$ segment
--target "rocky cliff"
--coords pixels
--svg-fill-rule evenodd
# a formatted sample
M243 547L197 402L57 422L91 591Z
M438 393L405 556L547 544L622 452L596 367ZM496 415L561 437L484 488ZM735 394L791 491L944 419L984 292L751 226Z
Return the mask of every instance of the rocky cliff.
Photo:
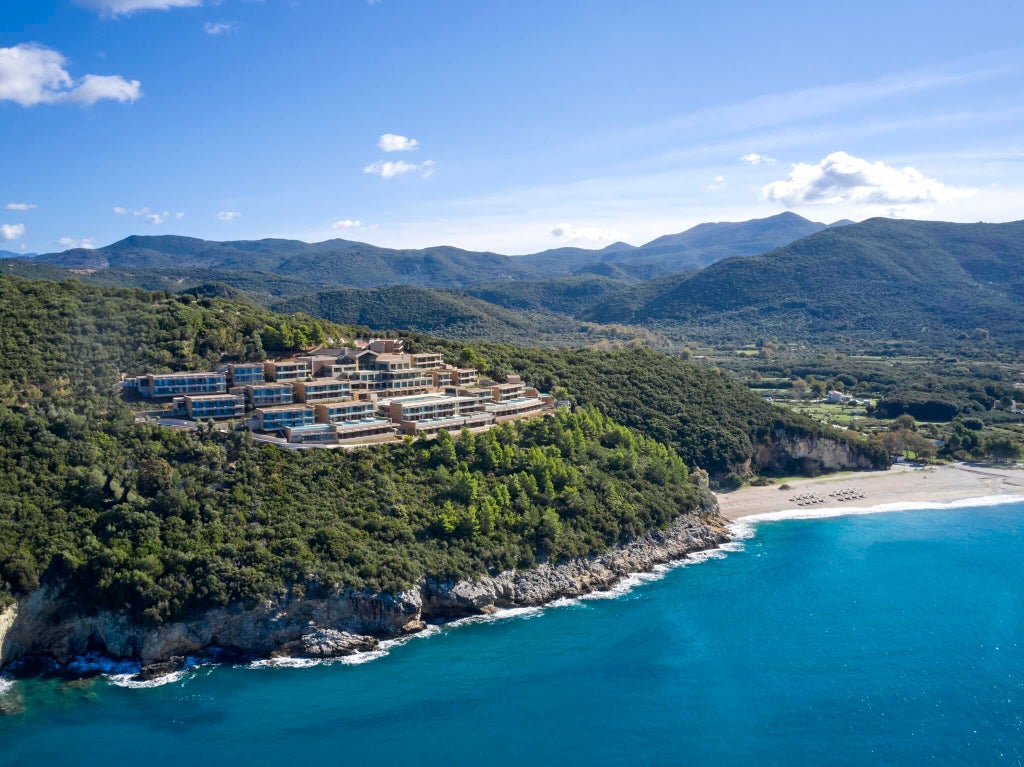
M8 658L5 654L6 638L18 614L18 606L15 603L0 611L0 666L1 668Z
M859 443L840 440L830 435L826 436L777 429L772 433L772 438L758 445L754 450L753 463L758 472L788 473L812 476L835 471L879 469L888 467L888 459L883 452Z
M467 581L444 583L424 580L411 589L398 595L345 591L325 599L291 599L284 597L247 608L240 606L210 611L197 619L150 627L140 626L113 612L84 616L49 590L39 589L17 606L0 613L0 664L25 656L47 656L62 664L88 651L98 651L115 658L135 659L152 667L152 673L165 673L177 667L177 659L213 648L224 648L259 657L278 655L329 657L372 649L380 638L393 637L422 629L429 622L491 612L503 608L535 605L608 588L631 573L647 571L659 564L685 557L689 553L714 548L730 538L724 522L715 512L681 519L667 530L651 532L628 544L613 549L603 555Z

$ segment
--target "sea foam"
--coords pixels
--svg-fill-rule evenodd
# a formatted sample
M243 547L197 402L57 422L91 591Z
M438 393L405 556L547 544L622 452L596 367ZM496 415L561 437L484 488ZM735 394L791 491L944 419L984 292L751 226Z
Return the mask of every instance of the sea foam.
M491 613L470 616L443 623L428 625L424 630L405 636L381 641L375 649L334 658L276 658L257 660L246 665L251 669L278 668L305 668L337 664L358 665L388 656L392 650L416 639L422 639L470 625L491 623L513 619L526 620L542 616L548 609L579 606L588 601L620 598L642 585L660 580L673 570L713 559L723 559L731 552L743 551L742 539L753 537L753 527L739 522L729 524L733 539L714 548L690 553L680 559L654 566L651 571L633 573L624 577L608 589L590 592L576 597L559 598L543 605L499 609ZM138 687L144 683L132 683Z
M935 510L990 506L1024 502L1024 495L1004 494L957 500L946 502L914 501L899 502L862 507L833 507L789 509L775 512L769 512L742 517L733 524L745 523L749 525L760 522L779 521L797 519L814 519L916 510Z

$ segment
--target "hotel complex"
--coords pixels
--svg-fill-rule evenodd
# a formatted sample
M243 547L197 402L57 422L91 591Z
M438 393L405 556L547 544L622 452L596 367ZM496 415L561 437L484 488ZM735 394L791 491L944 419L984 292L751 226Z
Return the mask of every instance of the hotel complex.
M376 339L354 348L319 349L308 355L259 363L229 364L214 372L147 374L124 382L146 399L172 399L171 416L193 420L245 418L248 426L256 431L281 437L292 443L317 445L376 440L396 435L431 435L443 430L485 427L507 420L538 415L554 406L553 398L525 385L519 376L509 376L504 384L481 380L477 370L446 365L440 352L405 353L401 339Z

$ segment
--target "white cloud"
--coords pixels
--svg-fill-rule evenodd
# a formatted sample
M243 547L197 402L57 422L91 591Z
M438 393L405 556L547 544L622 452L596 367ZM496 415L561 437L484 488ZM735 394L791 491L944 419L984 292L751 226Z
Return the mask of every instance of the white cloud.
M26 107L42 104L74 103L84 106L90 106L101 100L113 100L121 102L133 102L141 96L140 82L136 80L127 80L120 76L104 76L88 74L77 80L73 79L65 67L67 59L58 51L35 44L27 43L8 48L0 48L0 100L12 101Z
M434 161L428 160L418 164L401 161L378 161L363 167L363 173L378 175L385 179L389 179L412 172L418 172L424 179L432 175L435 165Z
M749 153L742 156L740 159L752 165L765 165L770 166L775 165L777 161L773 158L756 153Z
M9 203L5 205L5 209L11 211L29 211L38 208L38 205L29 203L19 202L17 203Z
M77 0L78 4L82 6L98 12L104 16L112 16L129 15L137 11L146 10L167 10L173 8L196 7L202 4L202 0Z
M230 222L240 217L242 213L234 211L221 211L216 214L216 218L223 222Z
M212 36L216 36L232 32L236 29L234 24L227 22L207 22L203 24L203 29L206 34Z
M60 246L70 249L79 248L88 249L92 249L95 247L92 238L78 239L67 237L63 237L58 240Z
M112 209L115 214L122 215L128 215L136 217L142 217L147 223L154 224L163 224L171 215L170 211L156 212L151 212L148 207L144 207L137 209L128 209L121 206L115 206ZM181 219L185 213L178 212L173 215L177 219Z
M593 242L597 243L614 241L619 239L615 232L595 227L577 227L567 223L560 223L550 227L548 231L551 236L569 242Z
M333 230L340 230L358 228L362 226L362 223L358 220L352 220L346 219L334 222L331 226Z
M727 183L725 177L721 175L713 177L712 183L707 187L711 190L715 191L723 189L727 186Z
M141 95L140 81L135 80L129 81L119 76L101 76L89 74L84 76L80 84L67 94L66 101L86 106L90 106L101 100L113 100L123 103L136 101Z
M4 224L0 226L0 240L7 241L11 241L16 240L23 236L26 230L25 226L22 224Z
M185 213L180 211L175 213L175 219L178 220L182 219L185 215Z
M404 151L409 151L418 149L419 143L416 139L390 133L386 133L381 135L377 146L383 151L387 152Z
M817 164L796 163L786 179L770 183L763 188L763 197L790 205L848 203L890 206L932 204L971 194L972 190L950 187L935 179L927 177L913 167L895 168L880 162L872 163L841 151L830 154Z

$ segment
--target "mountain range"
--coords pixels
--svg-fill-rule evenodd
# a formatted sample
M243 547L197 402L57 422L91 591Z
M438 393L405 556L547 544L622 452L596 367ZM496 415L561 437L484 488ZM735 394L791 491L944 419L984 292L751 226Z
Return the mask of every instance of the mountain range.
M218 242L179 236L132 236L101 248L72 250L36 256L32 261L70 269L98 271L113 269L155 271L206 280L201 270L261 273L270 278L296 278L318 287L375 287L394 284L413 284L428 287L457 288L497 279L536 279L565 276L589 267L614 264L622 279L646 279L687 269L698 268L730 256L753 255L827 228L789 212L740 223L702 224L678 234L665 236L637 248L620 242L599 250L564 248L520 256L507 256L489 252L475 252L447 246L400 250L340 239L315 243L278 239Z
M668 323L687 327L692 334L710 338L766 337L803 338L830 333L879 338L926 338L931 335L949 336L981 329L1021 341L1024 331L1024 221L1000 224L962 224L877 218L840 228L832 228L760 255L722 260L703 270L664 277L612 292L579 316L593 321L653 325Z
M837 340L876 341L908 339L929 343L992 336L1007 344L1024 347L1024 223L970 224L883 219L824 225L787 213L748 222L706 224L635 247L620 242L599 250L563 248L521 257L443 247L399 251L339 239L313 244L284 240L213 242L182 237L131 237L103 248L0 261L0 272L55 279L71 276L94 284L138 287L211 296L243 296L284 313L303 312L340 322L395 329L403 328L453 337L545 343L588 343L598 338L634 338L646 334L732 345L763 338L830 343Z

